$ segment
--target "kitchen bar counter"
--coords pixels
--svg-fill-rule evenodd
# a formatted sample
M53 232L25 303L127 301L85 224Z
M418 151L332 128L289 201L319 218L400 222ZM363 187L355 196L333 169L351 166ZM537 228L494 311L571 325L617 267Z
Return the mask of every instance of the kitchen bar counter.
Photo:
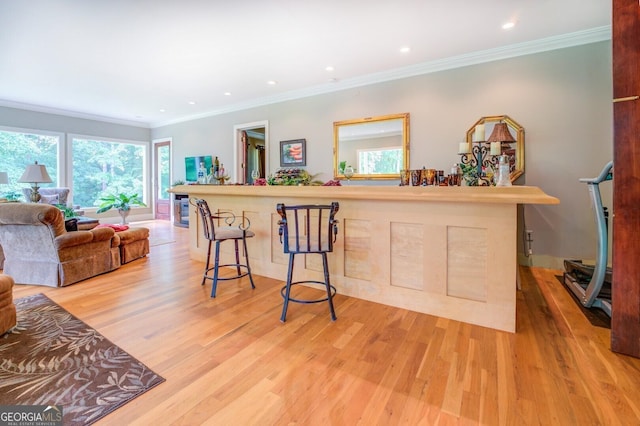
M247 241L252 271L257 274L285 281L288 260L279 241L276 204L322 204L336 201L340 202L338 239L329 258L332 284L336 286L340 294L506 331L515 332L517 204L558 204L559 200L546 194L538 188L522 186L500 187L436 187L360 186L353 184L336 187L299 186L180 185L170 191L206 199L211 209L230 210L249 218L255 237ZM205 262L207 243L203 236L200 221L193 206L190 210L190 258ZM296 279L322 279L320 256L308 256L303 267L296 268ZM230 263L233 256L232 244L222 244L221 263ZM339 303L335 306L340 317Z

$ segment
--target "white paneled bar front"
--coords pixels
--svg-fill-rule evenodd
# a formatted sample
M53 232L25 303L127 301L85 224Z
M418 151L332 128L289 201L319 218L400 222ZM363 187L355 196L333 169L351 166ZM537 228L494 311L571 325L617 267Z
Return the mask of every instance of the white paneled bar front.
M278 234L276 204L323 204L338 201L341 205L337 215L340 229L333 253L329 255L331 280L341 294L446 318L515 333L517 260L516 256L517 204L558 204L559 200L546 194L538 188L523 186L499 187L439 187L343 186L339 187L298 186L181 185L171 190L207 200L211 210L230 210L249 218L255 237L249 240L248 251L253 273L281 280L286 279L288 257L284 255ZM204 262L207 246L195 208L190 208L190 258ZM322 280L322 267L317 256L308 256L304 263L296 268L296 279ZM233 247L222 245L221 263L232 263Z

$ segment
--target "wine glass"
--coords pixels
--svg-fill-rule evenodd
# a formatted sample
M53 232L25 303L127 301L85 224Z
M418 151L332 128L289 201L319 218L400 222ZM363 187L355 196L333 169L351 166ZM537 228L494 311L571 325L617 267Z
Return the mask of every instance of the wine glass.
M343 173L348 182L349 181L353 176L355 172L352 166L348 165L349 166L346 166Z
M256 183L255 182L260 176L259 171L257 169L253 169L251 173L252 183Z

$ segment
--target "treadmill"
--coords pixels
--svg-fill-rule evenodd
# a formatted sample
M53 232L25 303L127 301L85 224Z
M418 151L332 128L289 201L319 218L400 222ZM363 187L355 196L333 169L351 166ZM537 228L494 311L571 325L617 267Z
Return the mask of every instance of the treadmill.
M592 206L595 213L597 232L597 249L595 265L588 265L579 260L564 260L564 284L573 292L584 307L589 308L593 307L601 309L611 318L611 293L612 269L607 267L608 253L608 213L607 208L603 206L599 186L601 182L613 180L613 161L606 164L598 176L594 178L582 178L578 180L587 184Z

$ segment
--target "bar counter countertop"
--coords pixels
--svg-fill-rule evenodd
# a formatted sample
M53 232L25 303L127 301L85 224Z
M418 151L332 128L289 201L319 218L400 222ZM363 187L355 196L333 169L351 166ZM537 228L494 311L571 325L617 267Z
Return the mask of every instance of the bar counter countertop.
M252 273L282 280L286 279L288 257L284 255L278 234L276 204L323 204L335 201L340 202L338 239L329 258L332 284L336 286L339 294L355 297L446 318L507 331L515 332L517 257L517 204L558 204L559 200L532 186L486 187L453 187L373 186L350 183L342 186L253 186L231 185L178 185L169 191L206 199L211 209L230 210L249 219L256 236L247 242ZM204 262L207 247L195 209L190 207L190 258ZM298 279L321 279L322 265L310 255ZM231 260L233 253L230 244L221 255L222 264ZM336 302L338 321L340 316L340 303Z

